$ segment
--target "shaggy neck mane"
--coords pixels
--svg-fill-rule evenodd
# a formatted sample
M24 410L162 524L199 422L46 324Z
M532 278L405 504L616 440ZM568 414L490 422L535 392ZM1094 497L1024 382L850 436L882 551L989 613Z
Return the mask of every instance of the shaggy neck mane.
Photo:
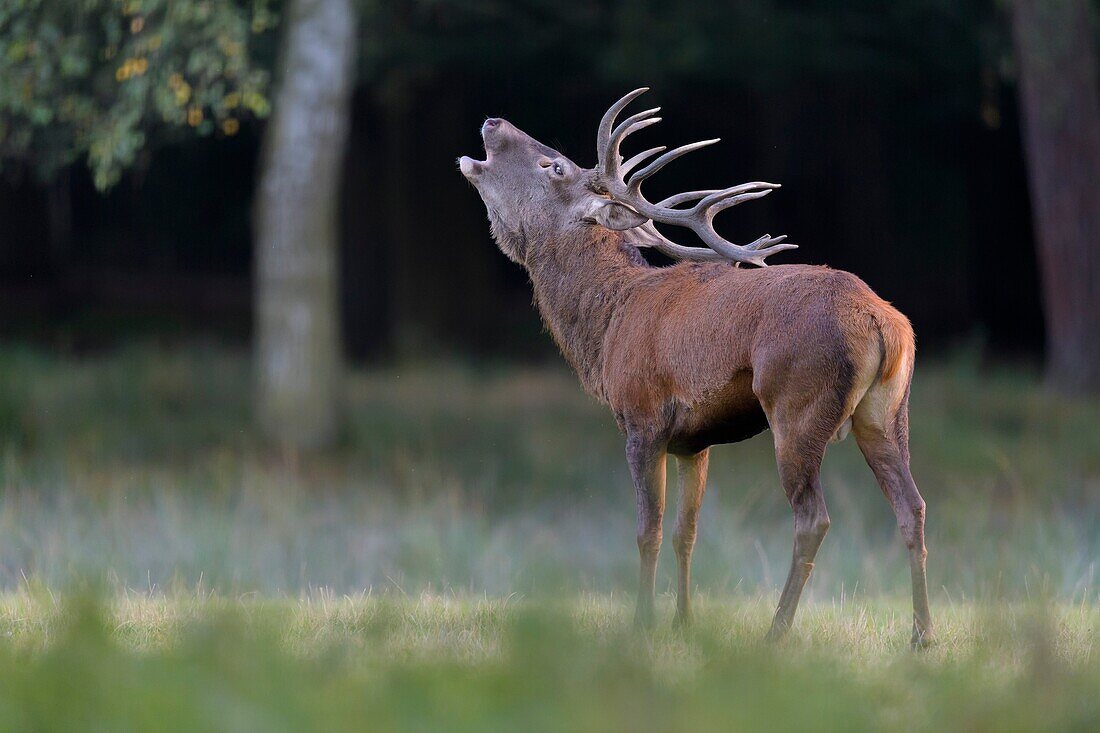
M534 301L546 325L565 357L577 374L585 390L602 401L607 401L603 379L603 363L605 336L616 314L632 287L650 268L636 246L628 242L621 233L594 227L572 237L558 238L534 247L526 265L534 288Z

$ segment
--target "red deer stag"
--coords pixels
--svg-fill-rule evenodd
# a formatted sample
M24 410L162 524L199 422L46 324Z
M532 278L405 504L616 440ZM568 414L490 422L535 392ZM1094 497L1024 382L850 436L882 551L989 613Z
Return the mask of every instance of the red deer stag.
M914 608L913 645L927 645L933 635L926 586L925 505L909 470L908 399L914 360L914 337L909 321L854 275L820 266L788 265L765 267L765 257L795 246L768 235L739 247L716 234L712 221L719 211L768 194L777 184L754 182L723 189L685 192L653 204L642 195L640 184L674 159L717 141L698 142L669 151L657 146L623 162L618 149L625 136L660 121L652 108L615 124L617 116L644 88L628 93L608 110L599 125L596 168L585 169L501 119L489 119L480 127L487 159L459 158L460 170L482 195L499 249L528 271L538 310L586 390L611 408L626 438L626 453L637 496L637 539L641 567L635 621L644 627L653 623L655 571L662 538L667 453L677 457L681 496L673 543L678 562L677 621L691 621L690 564L707 473L709 445L742 441L768 428L772 429L779 476L794 514L793 560L767 637L775 639L786 633L830 522L819 479L819 468L828 443L852 432L892 507L909 552ZM708 247L675 245L657 230L654 223L690 228ZM653 247L682 262L666 267L649 267L637 248ZM737 263L752 263L760 269L739 268Z

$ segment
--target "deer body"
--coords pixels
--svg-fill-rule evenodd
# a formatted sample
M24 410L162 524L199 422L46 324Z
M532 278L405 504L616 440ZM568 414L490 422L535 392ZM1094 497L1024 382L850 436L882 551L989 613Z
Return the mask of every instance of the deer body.
M624 135L652 121L636 114L613 131L615 105L601 124L601 164L594 172L582 168L501 120L488 120L482 130L489 157L483 162L463 158L459 165L484 198L496 240L504 252L527 269L542 318L587 391L610 406L626 439L626 453L637 496L640 575L636 622L652 624L656 563L662 541L667 454L676 456L681 494L673 541L679 568L677 619L690 621L690 567L711 445L741 441L771 427L781 482L795 516L793 562L769 634L778 638L791 626L800 595L830 522L819 480L819 469L827 444L851 429L894 510L910 555L914 602L913 645L929 643L932 629L925 580L924 503L909 472L907 402L914 361L914 337L908 320L852 274L817 266L791 265L754 269L734 267L729 258L763 265L763 257L793 246L767 236L743 248L716 237L705 209L690 225L713 249L685 248L667 241L651 224L655 220L688 226L681 202L695 200L718 209L765 194L773 184L749 184L722 191L698 191L651 205L631 183L684 151L674 150L623 183L616 146ZM653 245L676 257L704 260L652 268L637 247Z
M905 352L891 353L892 360L912 358L912 333L906 319L852 274L819 266L787 265L752 271L720 263L683 263L661 268L650 267L624 235L608 232L581 241L574 252L558 252L553 241L538 248L540 255L529 267L537 307L556 341L588 392L611 407L624 430L631 423L664 421L671 454L694 454L711 445L736 442L753 436L769 427L757 389L764 390L771 381L783 381L796 393L832 388L845 418L850 417L884 356L883 327L891 334L890 344L905 344Z

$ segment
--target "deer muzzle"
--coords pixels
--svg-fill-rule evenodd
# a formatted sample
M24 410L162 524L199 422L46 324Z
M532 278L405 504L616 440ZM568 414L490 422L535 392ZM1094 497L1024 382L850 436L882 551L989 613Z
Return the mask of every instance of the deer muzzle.
M493 152L504 144L504 138L513 131L518 132L512 125L500 118L488 118L482 124L480 131L486 153L486 160L477 160L467 156L462 156L458 161L459 169L467 179L472 180L482 173L492 160Z

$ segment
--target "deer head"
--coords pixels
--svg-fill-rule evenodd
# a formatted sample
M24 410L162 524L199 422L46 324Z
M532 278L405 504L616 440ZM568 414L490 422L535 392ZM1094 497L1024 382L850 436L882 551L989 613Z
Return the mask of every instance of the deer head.
M530 247L543 240L542 235L560 234L564 230L598 224L618 231L639 226L647 220L635 211L596 193L593 171L578 165L557 151L537 141L504 119L490 118L480 127L487 159L479 161L463 156L459 161L460 170L478 190L487 208L494 237L502 251L513 261L524 263Z
M722 189L699 190L677 194L654 204L641 195L641 184L670 162L688 153L714 143L717 139L688 144L667 152L664 146L649 149L623 162L618 148L629 134L659 122L657 107L630 116L616 126L617 115L648 88L640 88L624 96L607 111L600 122L597 138L598 163L594 169L584 169L563 155L529 136L507 121L496 118L486 120L481 129L487 159L480 161L464 156L459 161L460 170L478 190L488 210L493 235L502 251L514 261L524 264L530 248L550 237L593 226L628 232L628 239L638 246L655 248L678 260L745 262L764 267L766 257L797 246L783 241L786 237L765 235L743 247L723 239L713 228L713 219L718 212L769 193L780 185L758 181ZM655 222L689 228L704 242L706 248L682 246L669 240L656 229ZM659 153L664 153L638 171L633 169Z

